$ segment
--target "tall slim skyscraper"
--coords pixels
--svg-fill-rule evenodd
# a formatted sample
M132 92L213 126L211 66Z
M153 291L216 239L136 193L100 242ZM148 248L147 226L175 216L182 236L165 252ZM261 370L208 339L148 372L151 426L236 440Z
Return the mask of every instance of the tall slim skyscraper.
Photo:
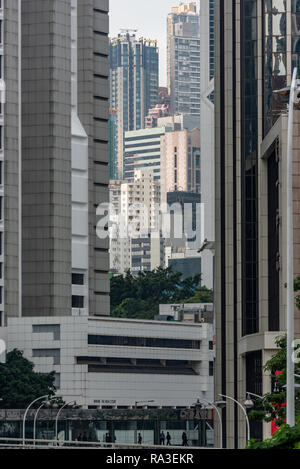
M174 114L194 114L200 117L200 17L195 2L181 4L177 7L173 7L171 12L168 16L167 24L168 44L168 85L171 98L171 112Z
M286 162L287 116L279 112L285 105L273 91L289 84L293 66L299 63L300 15L297 1L266 0L228 1L217 0L215 4L216 52L215 104L216 108L216 219L215 296L217 353L216 358L216 398L220 393L233 397L241 402L246 398L246 393L251 392L261 395L271 391L271 378L264 373L264 365L276 351L275 338L286 330L286 225L287 221L286 204ZM298 205L300 176L299 172L300 150L299 140L300 118L296 110L294 134L294 265L295 276L300 274L300 238ZM223 413L224 445L230 448L244 447L246 431L245 420L238 408L228 403ZM271 425L251 421L251 438L262 438L270 435ZM295 307L295 331L300 335L300 314Z
M111 214L110 220L113 227L112 234L110 241L110 253L111 271L124 274L129 270L135 274L141 271L148 271L153 270L162 265L162 241L159 235L159 224L157 211L157 207L160 203L160 183L155 178L154 172L152 168L143 168L134 171L134 177L129 181L111 181L110 186L110 201L114 208L114 214ZM129 225L135 226L136 233L134 237L130 235ZM127 236L124 234L128 228ZM125 222L125 226L121 224Z
M200 80L201 102L200 129L201 169L201 201L204 205L204 238L211 242L215 242L215 197L214 190L215 168L214 129L214 0L200 0L200 63L201 75ZM201 254L201 264L206 278L213 279L213 251L206 249Z
M130 34L130 31L125 31L112 40L110 46L110 104L116 113L116 143L118 174L119 178L123 178L123 158L124 132L134 130L138 130L144 128L144 122L149 110L153 108L158 102L159 67L157 42L153 40L148 40L143 38L137 39L135 34Z
M0 17L3 35L1 70L6 86L6 102L1 105L1 160L3 202L0 268L1 272L2 318L17 316L57 316L109 314L108 242L96 238L96 205L108 200L108 104L109 96L108 77L109 73L108 52L108 0L25 0L1 2Z

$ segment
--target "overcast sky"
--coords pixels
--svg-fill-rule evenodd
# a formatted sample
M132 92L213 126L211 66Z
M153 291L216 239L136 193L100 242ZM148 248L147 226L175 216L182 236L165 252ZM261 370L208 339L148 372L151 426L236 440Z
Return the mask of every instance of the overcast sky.
M167 81L166 44L166 30L167 14L171 11L171 7L179 5L184 0L110 0L110 36L114 36L118 34L120 28L134 29L138 29L137 35L152 39L158 39L160 58L160 85L165 86Z

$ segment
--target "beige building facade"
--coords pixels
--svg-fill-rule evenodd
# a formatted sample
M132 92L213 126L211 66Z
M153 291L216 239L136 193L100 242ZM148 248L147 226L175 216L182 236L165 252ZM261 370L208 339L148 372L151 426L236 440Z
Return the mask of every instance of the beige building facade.
M184 129L166 133L162 138L161 176L161 188L162 202L167 202L167 192L183 191L201 193L201 166L200 143L200 129L195 129L191 131Z

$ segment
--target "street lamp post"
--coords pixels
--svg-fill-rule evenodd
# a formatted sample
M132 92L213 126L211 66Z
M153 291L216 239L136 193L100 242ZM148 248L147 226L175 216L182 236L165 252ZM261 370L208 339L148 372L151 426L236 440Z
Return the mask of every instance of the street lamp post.
M294 104L295 92L297 84L297 68L295 68L293 74L290 93L288 124L288 139L287 162L287 374L287 389L286 393L287 407L287 424L291 426L295 426L295 403L294 386L295 382L294 375L294 363L292 358L293 352L294 330L294 273L293 242L293 157L293 134L294 112Z
M62 410L69 405L73 405L76 406L76 401L66 402L58 411L55 420L55 435L56 445L58 445L58 420Z
M216 412L218 416L220 425L220 449L223 449L223 430L222 417L220 412L216 405L214 403L210 402L203 398L202 398L198 400L201 404L201 400L204 404L211 406Z
M255 398L262 399L263 405L266 399L266 396L261 396L252 392L247 392L247 397L250 396L257 397ZM275 413L276 411L275 407L271 404L270 405L272 408ZM253 404L254 406L254 403Z
M49 397L48 395L45 395L38 398L37 398L30 403L26 409L23 418L23 427L22 431L23 447L25 444L25 432L26 418L29 410L32 406L35 403L42 399L45 399Z
M286 230L287 242L287 257L286 261L287 275L287 316L286 320L287 336L286 365L287 382L286 393L286 414L287 424L291 426L295 426L295 407L294 384L295 383L293 354L294 350L293 344L294 340L294 269L293 246L293 140L294 112L295 96L299 83L297 77L298 69L294 68L292 79L291 86L282 90L275 90L276 93L289 96L288 128L287 149L287 177L286 181L287 203L286 207L287 211L287 226Z
M246 438L248 443L250 440L250 425L248 416L246 410L242 404L240 402L233 398L232 397L221 394L218 395L223 398L228 399L236 403L242 410L246 420L247 428L247 436Z
M34 417L33 432L33 441L34 439L33 443L35 447L36 441L35 443L36 435L36 423L38 414L40 410L45 404L48 401L43 401L39 408L37 410Z
M51 398L45 401L43 401L39 408L37 410L34 417L33 432L33 437L34 443L33 441L34 446L36 444L35 439L36 441L36 431L37 419L39 412L42 408L45 405L49 404L53 401L60 398L61 397L58 396Z

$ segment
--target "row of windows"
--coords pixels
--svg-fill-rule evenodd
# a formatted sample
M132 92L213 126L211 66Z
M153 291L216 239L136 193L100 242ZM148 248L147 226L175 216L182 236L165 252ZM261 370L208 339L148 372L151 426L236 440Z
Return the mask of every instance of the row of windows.
M138 347L161 348L169 348L196 349L200 349L201 340L172 339L166 338L156 338L136 337L120 336L98 335L88 335L88 345L104 345L123 346Z
M77 364L82 365L88 365L88 371L92 372L136 373L143 374L153 373L160 374L192 375L198 374L196 368L192 362L185 360L168 360L162 361L159 359L137 359L113 357L102 358L100 357L81 357L77 357ZM214 361L209 361L209 376L214 376Z
M125 365L88 365L88 372L99 373L118 373L151 374L156 374L189 375L196 375L197 373L193 368L183 367L169 367L151 366L146 368L144 367L132 365L129 366Z

